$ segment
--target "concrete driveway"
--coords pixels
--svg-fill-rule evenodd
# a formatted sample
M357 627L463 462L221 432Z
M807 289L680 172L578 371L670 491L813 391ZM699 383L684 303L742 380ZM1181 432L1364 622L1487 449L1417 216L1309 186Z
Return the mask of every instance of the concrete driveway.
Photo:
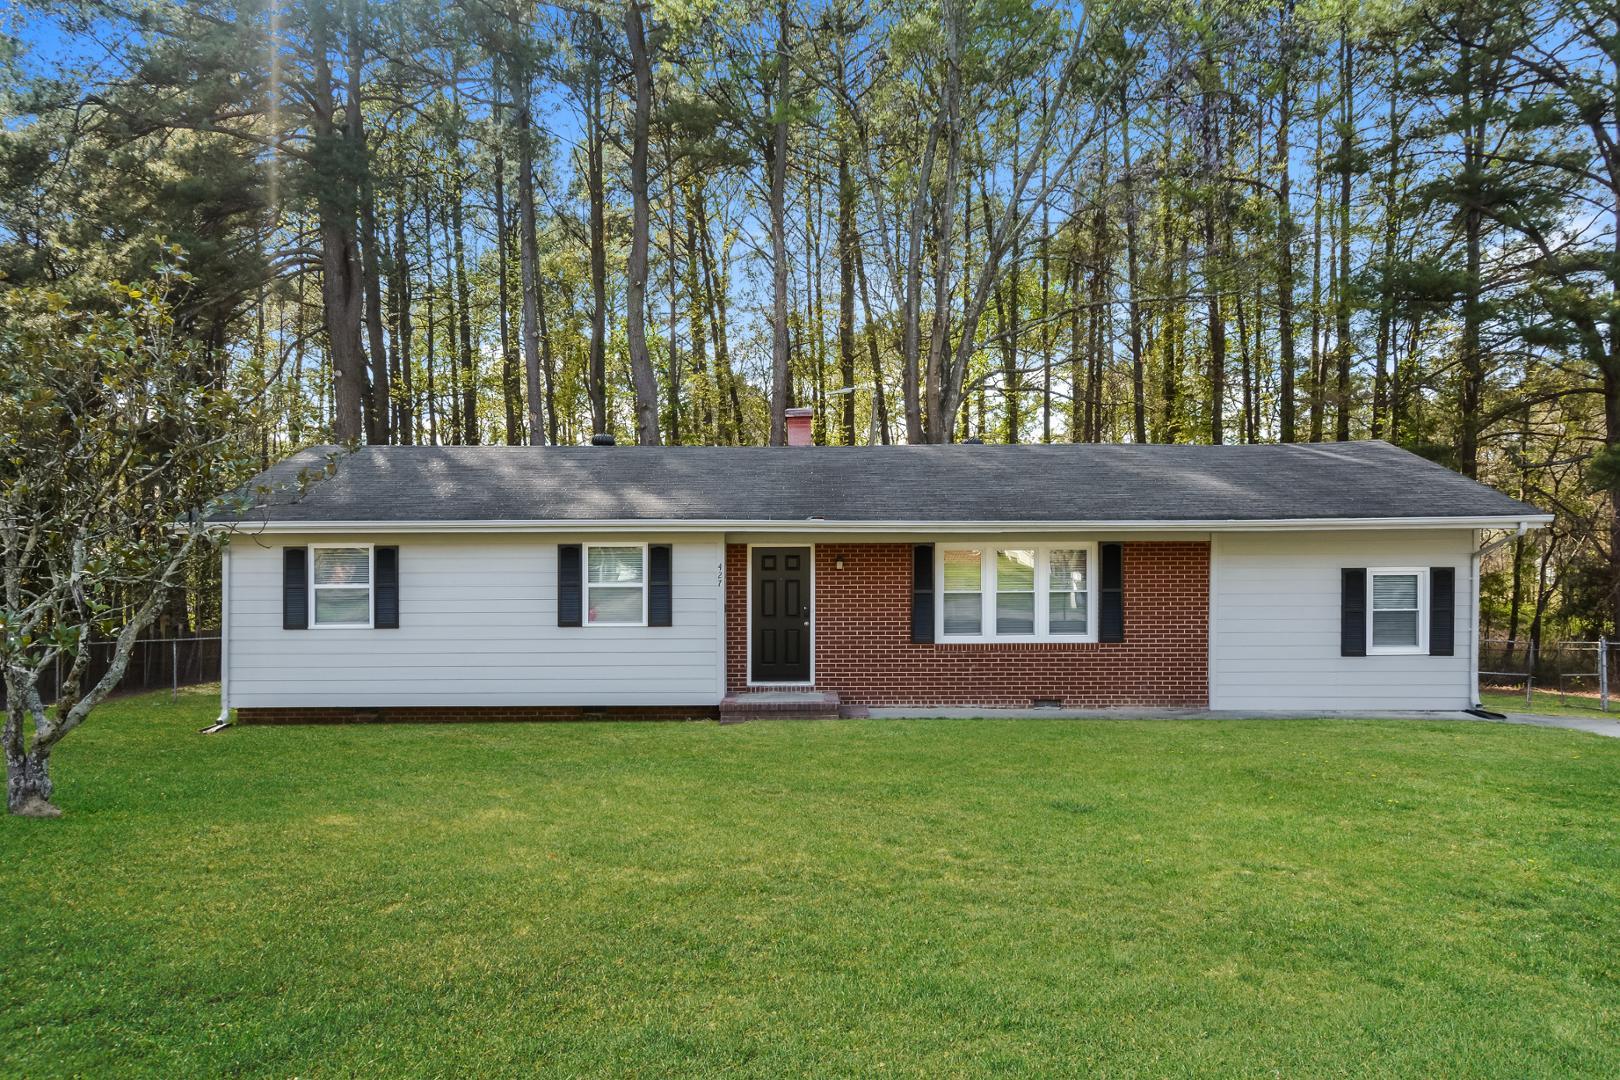
M1428 719L1463 720L1491 723L1507 723L1575 730L1603 736L1620 738L1620 714L1593 713L1590 717L1509 712L1505 720L1489 720L1459 711L1235 711L1192 709L1069 709L917 708L895 707L849 710L849 714L883 718L990 718L1013 719Z
M1507 720L1490 722L1519 724L1575 730L1603 736L1620 738L1620 719L1613 714L1596 713L1592 716L1549 715L1526 713L1507 713Z

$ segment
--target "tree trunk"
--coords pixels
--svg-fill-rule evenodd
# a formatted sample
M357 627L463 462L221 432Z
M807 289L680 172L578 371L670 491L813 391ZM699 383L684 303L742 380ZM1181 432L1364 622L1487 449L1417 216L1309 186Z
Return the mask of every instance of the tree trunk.
M772 372L769 444L786 445L786 410L789 406L788 264L785 223L786 177L788 144L789 69L790 65L789 45L790 5L782 2L777 11L778 33L776 51L775 90L767 97L776 112L767 154L769 177L769 207L772 254Z
M11 815L40 818L60 817L62 812L51 801L54 789L49 772L50 751L27 752L14 755L9 744L6 749L7 791L7 809Z
M454 265L452 253L454 246L451 232L450 215L447 208L441 212L440 220L447 263L444 280L444 295L446 310L444 322L446 330L445 337L446 382L448 391L448 431L445 441L450 444L464 443L459 389L457 356L459 352L457 322L457 312Z
M838 186L839 354L840 372L843 389L841 432L844 444L850 446L856 445L855 338L855 247L858 242L856 231L855 214L857 194L844 140L840 135L837 154Z
M669 414L668 441L670 445L680 445L683 438L682 415L683 376L678 349L680 260L676 257L679 240L679 194L674 154L670 139L666 137L662 142L665 158L665 190L668 200L666 239L667 247L667 304L669 391ZM688 358L695 375L700 380L705 369L701 360L695 362Z
M480 443L478 412L478 380L471 320L470 293L466 268L463 208L464 197L465 165L460 138L453 134L452 190L450 194L450 208L453 230L453 263L460 337L461 401L462 440L467 446ZM461 116L459 96L453 94L456 116Z
M1124 187L1129 339L1132 365L1133 431L1135 441L1140 444L1147 443L1145 364L1140 296L1137 233L1137 202L1134 189L1134 175L1131 157L1129 104L1122 88L1119 99L1121 118L1122 157Z
M1351 391L1351 286L1350 277L1351 255L1351 197L1354 168L1352 159L1354 110L1353 51L1349 39L1349 26L1347 20L1341 22L1340 59L1340 144L1339 257L1336 335L1337 357L1336 424L1335 434L1338 441L1348 441L1350 437Z
M506 195L504 138L501 96L502 86L498 75L499 65L492 62L492 69L497 75L493 78L494 116L497 135L493 155L493 203L497 241L496 250L497 272L497 305L503 411L506 445L522 445L522 396L516 356L512 346L509 310L509 239Z
M400 382L396 389L397 407L396 428L399 442L408 445L415 441L414 380L412 362L413 329L411 309L412 302L408 250L405 227L405 208L402 195L394 217L394 253L392 261L392 291L395 297L395 309L399 347L399 366Z
M1384 188L1384 210L1381 283L1376 338L1376 362L1371 429L1371 438L1378 439L1386 437L1386 425L1391 413L1389 371L1394 319L1394 275L1398 221L1398 180L1400 169L1401 139L1397 95L1392 84L1389 90L1388 115L1389 144L1387 169ZM1399 71L1405 52L1397 48L1391 59L1392 70Z
M881 445L890 445L889 417L876 324L873 319L864 260L864 249L858 242L853 250L862 307L864 335L867 341L873 385L873 408L875 412L875 423Z
M587 384L594 433L608 433L605 363L606 331L606 286L604 150L605 138L601 79L602 30L600 16L591 13L588 17L590 28L586 99L586 183L589 202L590 272L592 299Z
M704 292L693 190L698 182L692 177L683 188L685 211L685 272L690 361L701 390L696 396L697 418L703 426L708 444L724 445L727 441L724 435L724 413L720 396L723 389L717 371L711 371L706 338L706 320L709 314L708 298Z
M425 298L426 307L425 340L426 348L425 395L428 425L427 431L428 445L439 445L439 408L436 383L436 322L434 312L435 300L433 236L434 224L431 208L424 196L422 211L423 219Z
M1203 275L1207 301L1207 330L1209 353L1209 438L1213 445L1224 443L1224 409L1226 390L1226 330L1222 299L1224 280L1221 244L1224 234L1217 218L1222 208L1219 193L1224 189L1218 156L1219 126L1217 92L1208 89L1201 97L1202 156L1208 188L1204 194L1204 258Z
M1277 240L1277 282L1279 377L1279 440L1285 444L1296 440L1296 370L1294 328L1294 291L1293 246L1295 229L1291 204L1290 122L1292 108L1293 0L1283 0L1279 103L1279 121L1276 144L1276 159L1279 175L1277 202L1278 219Z
M352 168L341 149L343 138L336 125L330 57L330 30L325 13L318 13L311 21L314 67L312 113L317 146L328 148L315 157L315 170L319 179L317 204L322 260L322 299L331 370L332 400L331 428L334 441L347 444L359 443L364 435L365 401L370 392L366 358L362 344L362 277L359 265L352 198L355 194Z
M645 329L650 217L648 190L648 148L652 93L652 62L645 34L642 0L629 0L625 7L625 27L634 84L629 184L632 203L631 233L627 269L626 298L626 336L635 403L637 440L640 445L656 445L661 442L657 381L648 348Z
M1322 169L1315 169L1314 182L1315 187L1313 237L1313 261L1311 291L1311 333L1309 407L1310 442L1322 442L1324 423L1323 410L1323 358L1321 317L1322 307L1321 276L1322 246ZM1322 113L1318 109L1316 128L1316 151L1314 160L1321 162L1323 135Z
M518 185L522 344L530 445L542 445L546 440L542 412L540 298L534 186L534 151L531 97L532 83L526 67L514 63L511 73L519 158Z
M371 172L360 91L363 79L363 46L358 20L359 4L349 6L347 103L345 110L345 125L358 183L364 303L372 372L372 386L365 398L368 442L390 443L389 414L391 399L382 314L380 265L375 210L375 186Z
M711 329L714 342L715 380L717 391L722 390L731 413L730 424L734 445L747 442L737 377L730 364L726 283L721 273L718 255L713 249L703 189L699 183L694 188L694 200L700 245L699 250L704 277L704 293L710 300Z
M1477 113L1475 103L1475 53L1465 39L1460 50L1459 63L1463 113L1470 121L1463 135L1465 189L1463 210L1465 261L1462 304L1462 333L1459 349L1458 415L1457 467L1466 477L1477 478L1481 398L1484 379L1484 359L1481 353L1481 336L1484 314L1482 270L1484 225L1481 186L1485 154L1484 141L1486 120Z

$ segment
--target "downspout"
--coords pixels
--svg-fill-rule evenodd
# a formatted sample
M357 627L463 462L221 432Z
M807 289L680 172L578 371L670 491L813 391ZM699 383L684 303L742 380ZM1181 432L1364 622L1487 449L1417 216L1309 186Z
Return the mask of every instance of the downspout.
M1482 706L1479 693L1481 570L1483 557L1525 534L1529 527L1526 521L1520 521L1515 532L1503 536L1474 550L1470 557L1471 602L1470 693L1475 709Z
M230 725L229 681L230 677L229 646L231 615L230 554L229 537L221 548L221 602L220 625L220 697L221 709L213 724L202 731L207 734L219 732Z

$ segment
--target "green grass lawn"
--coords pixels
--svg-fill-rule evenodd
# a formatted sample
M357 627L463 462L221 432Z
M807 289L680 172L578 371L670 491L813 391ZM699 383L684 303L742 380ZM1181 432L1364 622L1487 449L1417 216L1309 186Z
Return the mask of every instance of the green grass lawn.
M1527 705L1522 691L1481 691L1481 701L1485 708L1500 712L1533 713L1541 715L1582 717L1592 719L1620 719L1620 701L1612 701L1609 713L1601 712L1597 697L1584 698L1572 695L1564 695L1555 690L1551 691L1537 689L1532 692L1532 702Z
M901 1074L1570 1076L1620 1074L1620 742L1563 731L1465 722L1237 721L885 721L240 728L200 737L217 705L202 693L119 701L66 741L58 757L60 821L0 818L0 1075L320 1076Z

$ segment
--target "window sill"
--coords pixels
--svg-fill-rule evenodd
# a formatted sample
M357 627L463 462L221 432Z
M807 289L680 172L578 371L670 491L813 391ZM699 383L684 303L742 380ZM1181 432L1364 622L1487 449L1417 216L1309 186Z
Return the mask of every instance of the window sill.
M977 636L950 635L936 637L935 645L1027 645L1034 644L1053 645L1076 644L1094 644L1098 642L1096 635L1027 635Z

